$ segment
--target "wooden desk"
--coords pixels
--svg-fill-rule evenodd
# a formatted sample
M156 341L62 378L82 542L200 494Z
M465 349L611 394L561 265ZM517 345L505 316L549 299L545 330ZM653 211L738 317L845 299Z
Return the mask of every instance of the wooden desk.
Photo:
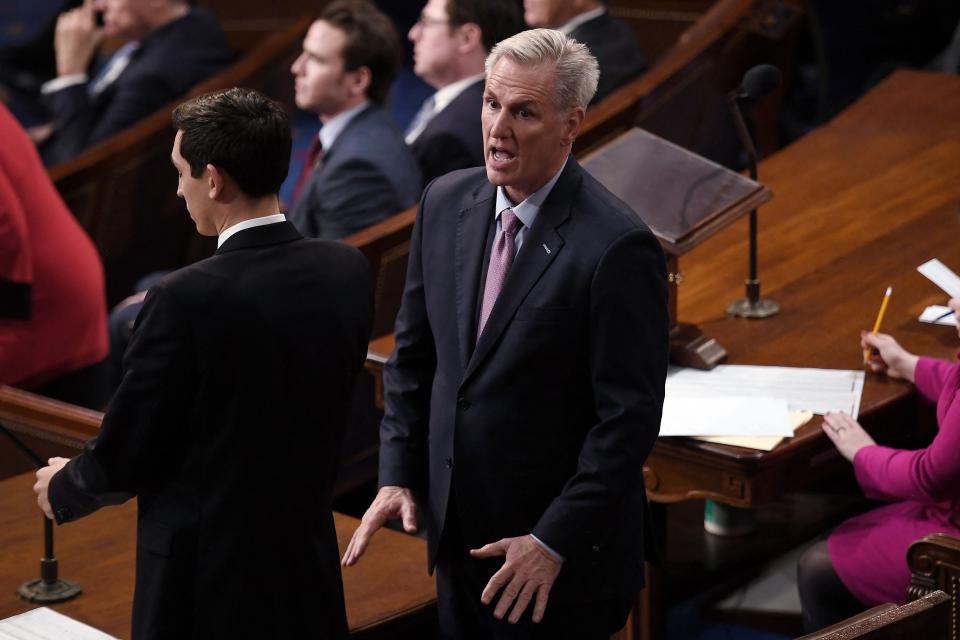
M133 501L121 506L105 508L84 519L56 528L56 549L62 577L79 582L84 591L77 599L51 607L60 612L120 638L129 637L135 563L136 507ZM343 570L348 620L352 636L367 638L406 618L429 613L436 600L434 581L426 574L426 546L423 540L389 530L381 530L374 539L365 558L358 565ZM0 482L0 619L38 606L19 599L14 592L20 583L39 576L39 559L42 553L42 515L37 508L32 488L35 476L30 472ZM340 548L344 549L359 521L349 516L334 514Z
M871 328L885 288L892 284L893 293L882 330L893 334L909 351L951 358L960 345L955 328L922 324L915 319L927 304L944 303L947 296L914 269L933 256L960 270L960 83L959 77L921 72L899 71L827 124L760 164L760 179L774 191L774 199L759 211L759 272L764 295L781 303L780 315L760 321L728 317L723 310L727 302L742 295L747 268L747 226L741 220L685 255L683 282L679 289L679 318L697 325L727 348L730 363L860 369L859 330ZM648 462L646 477L651 497L659 503L706 497L737 506L755 506L808 482L812 477L846 465L821 430L818 417L801 429L798 436L767 453L676 438L660 438ZM915 411L913 386L868 373L861 408L861 420L881 441L906 426Z

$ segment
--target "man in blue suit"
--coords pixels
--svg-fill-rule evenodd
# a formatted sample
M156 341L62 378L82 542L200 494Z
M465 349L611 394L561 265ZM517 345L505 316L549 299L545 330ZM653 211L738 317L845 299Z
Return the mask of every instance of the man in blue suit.
M225 36L215 18L203 9L192 8L186 0L85 0L83 5L59 16L55 32L55 50L58 76L41 87L53 116L52 133L40 148L45 162L48 166L70 159L88 147L121 131L188 91L192 86L223 69L232 58ZM94 75L88 69L101 42L108 37L125 42ZM97 27L96 13L102 13L103 27Z
M379 491L342 558L345 565L356 563L375 530L390 518L402 518L406 530L417 529L415 498L420 498L428 533L429 567L437 572L438 612L443 637L464 640L563 638L605 640L623 626L634 593L643 585L644 531L647 518L642 466L659 432L668 350L667 290L663 255L657 239L632 210L581 169L569 153L597 84L598 64L585 47L556 31L541 29L522 32L496 45L488 59L482 118L486 167L457 171L437 179L425 190L411 241L406 285L395 329L396 348L385 369L385 413L381 428Z
M435 178L455 170L483 165L483 147L480 121L485 61L487 55L496 43L524 29L517 0L428 0L418 20L410 30L408 37L414 44L414 73L437 90L424 103L409 127L405 137L420 165L424 186Z
M329 5L318 20L312 24L303 42L303 51L291 68L295 81L295 99L298 107L318 114L322 127L295 189L295 201L290 213L291 222L306 236L328 239L339 239L361 230L414 204L420 194L420 172L400 133L381 109L400 62L399 38L390 20L366 0L340 0Z
M587 46L600 64L600 79L593 103L599 102L615 90L641 74L646 69L647 64L633 30L624 22L610 15L601 0L524 0L524 20L531 27L556 29Z

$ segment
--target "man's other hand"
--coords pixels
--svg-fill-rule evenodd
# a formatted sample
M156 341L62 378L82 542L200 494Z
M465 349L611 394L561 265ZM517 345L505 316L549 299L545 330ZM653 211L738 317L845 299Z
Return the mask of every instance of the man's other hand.
M40 469L36 472L37 481L33 488L38 497L37 498L38 505L47 517L53 521L54 517L48 497L48 490L50 479L70 460L66 458L55 457L48 459L48 466Z
M373 502L362 518L360 525L354 533L341 561L343 566L351 566L355 564L365 551L373 534L389 520L402 519L404 530L409 533L415 533L417 529L415 502L409 489L397 486L384 486L379 491Z
M54 40L55 56L58 76L64 76L85 73L87 68L104 36L104 30L96 25L95 11L92 0L85 0L82 6L63 13L58 18L55 29Z
M542 620L546 609L549 593L562 567L562 563L549 554L531 535L505 539L469 551L474 558L488 558L498 556L507 556L504 565L492 576L481 595L481 601L486 605L490 604L498 591L504 588L494 611L496 619L502 619L515 601L507 622L514 624L518 622L531 600L536 597L532 617L533 622L538 623Z

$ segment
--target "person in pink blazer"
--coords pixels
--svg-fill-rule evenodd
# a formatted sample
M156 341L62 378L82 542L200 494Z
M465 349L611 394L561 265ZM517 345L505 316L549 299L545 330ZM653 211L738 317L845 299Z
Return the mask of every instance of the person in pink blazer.
M928 448L917 450L894 449L878 445L853 417L841 412L825 414L823 429L843 456L852 462L857 480L867 496L888 504L847 520L831 533L826 540L810 547L801 557L798 568L798 578L804 625L808 631L814 631L875 605L888 602L903 603L910 578L906 557L907 548L914 541L936 531L960 536L960 401L960 363L913 355L901 347L893 337L883 334L874 335L864 332L861 337L862 348L874 351L869 364L873 371L913 382L923 397L937 405L938 432ZM960 313L960 299L950 299L949 306Z

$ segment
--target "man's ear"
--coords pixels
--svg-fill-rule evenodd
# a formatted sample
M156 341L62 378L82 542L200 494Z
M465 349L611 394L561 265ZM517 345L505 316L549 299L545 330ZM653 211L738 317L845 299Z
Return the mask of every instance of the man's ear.
M562 127L562 146L571 145L577 136L584 121L586 110L582 107L576 107L569 110L564 119Z
M211 164L207 164L205 168L205 176L208 186L208 197L212 200L218 200L223 195L226 185L226 174L219 168Z
M459 36L459 48L462 53L468 53L474 50L478 47L483 49L482 31L479 25L475 23L469 22L457 27Z
M352 96L365 95L372 82L372 74L369 68L364 65L350 72L350 88Z

